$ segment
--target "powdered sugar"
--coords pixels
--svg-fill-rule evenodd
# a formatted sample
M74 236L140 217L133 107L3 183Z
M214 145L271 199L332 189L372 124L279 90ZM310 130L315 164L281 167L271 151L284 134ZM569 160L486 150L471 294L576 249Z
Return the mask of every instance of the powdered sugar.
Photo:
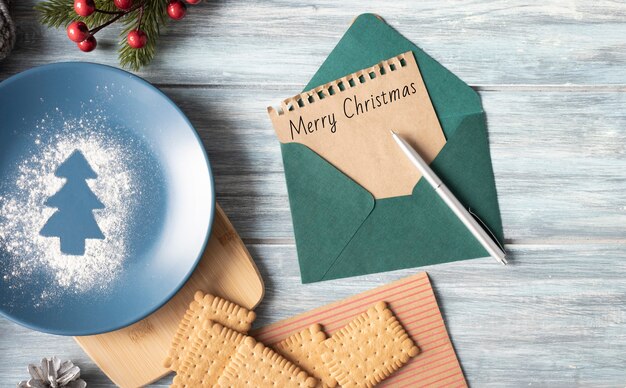
M38 130L32 137L33 152L17 166L16 173L0 201L0 249L8 254L8 262L2 273L3 281L9 283L11 288L25 287L29 282L29 278L40 273L48 275L51 281L42 288L41 300L55 298L61 293L82 293L86 291L105 290L112 284L122 269L124 261L128 254L128 220L131 216L136 203L136 179L131 168L131 146L114 135L107 120L93 111L81 118L63 120L61 132L57 128L52 136L48 136L49 125L61 125L44 118L37 124ZM40 230L56 209L44 206L46 199L56 193L65 183L65 179L55 176L55 170L76 150L81 151L97 175L96 179L87 180L88 186L106 207L92 211L105 239L86 239L85 254L81 256L62 254L59 239L39 235Z

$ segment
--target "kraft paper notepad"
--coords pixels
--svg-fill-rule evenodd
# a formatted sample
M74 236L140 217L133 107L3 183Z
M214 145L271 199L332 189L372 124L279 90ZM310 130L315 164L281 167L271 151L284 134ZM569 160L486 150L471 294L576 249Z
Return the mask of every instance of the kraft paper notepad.
M382 382L379 386L400 387L450 386L467 387L462 370L449 337L427 274L423 272L355 296L264 327L251 333L259 341L271 346L292 335L317 323L321 324L324 331L331 336L370 307L378 302L385 302L421 351L405 365Z
M483 221L500 242L504 238L489 148L485 115L479 96L472 88L375 15L365 14L357 17L301 94L287 100L278 108L269 112L279 137L302 281L305 283L488 256L485 250L425 181L418 176L389 134L393 126L413 125L412 129L403 128L401 135L431 161L430 166L460 201ZM414 70L413 58L420 74L411 73L406 99L378 106L378 98L398 88L402 95L407 85L402 75ZM378 66L402 57L408 66L399 67L396 76L391 72L378 76ZM344 85L344 90L329 90L340 88L337 81L345 83L349 75L356 86ZM350 125L355 119L364 121L363 127ZM398 82L388 86L376 82ZM360 133L353 130L362 128L369 129ZM306 113L301 124L299 113ZM410 83L415 82L415 94ZM369 118L376 118L374 123L368 122Z
M412 144L428 162L432 161L445 144L445 139L413 54L409 51L362 70L283 101L280 109L268 108L270 117L279 140L283 143L296 142L307 146L371 193L376 198L386 198L411 194L413 188L421 176L402 153L390 136L390 129L394 131Z

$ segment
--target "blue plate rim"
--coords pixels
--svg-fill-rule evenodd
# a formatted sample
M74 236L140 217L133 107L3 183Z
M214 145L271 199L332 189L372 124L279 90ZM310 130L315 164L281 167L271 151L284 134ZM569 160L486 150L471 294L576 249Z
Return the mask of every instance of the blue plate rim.
M211 207L208 226L202 247L190 269L173 290L165 296L162 302L158 303L139 313L136 318L132 318L112 327L103 329L71 331L46 328L12 316L0 308L0 315L26 328L45 333L64 336L83 336L103 334L122 329L140 321L152 314L169 302L187 282L197 267L203 255L210 238L212 230L216 208L216 198L214 178L208 154L197 130L183 111L160 89L141 77L122 69L109 65L86 61L63 61L36 66L13 75L0 82L0 91L10 83L18 81L24 77L50 69L77 66L89 66L104 68L129 77L155 91L178 112L191 129L204 158L208 171L212 194Z

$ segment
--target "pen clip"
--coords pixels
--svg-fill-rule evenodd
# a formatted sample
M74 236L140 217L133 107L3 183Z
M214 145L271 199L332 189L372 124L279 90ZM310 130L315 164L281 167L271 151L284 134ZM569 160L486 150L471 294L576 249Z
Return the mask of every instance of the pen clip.
M504 246L500 242L493 232L491 230L486 224L476 213L472 212L471 208L468 208L468 212L475 218L490 235L492 238L496 243L502 250L502 252L506 252Z

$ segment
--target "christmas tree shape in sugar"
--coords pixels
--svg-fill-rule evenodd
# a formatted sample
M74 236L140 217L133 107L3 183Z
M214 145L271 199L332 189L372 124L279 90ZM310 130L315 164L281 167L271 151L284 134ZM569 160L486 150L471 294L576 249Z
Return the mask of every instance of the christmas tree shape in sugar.
M97 175L93 170L84 156L79 150L75 150L55 171L55 176L67 179L65 185L55 194L46 200L45 205L58 209L48 220L41 230L40 235L47 237L58 237L60 241L60 251L69 255L85 255L85 239L101 239L105 238L95 219L92 210L97 209L104 209L104 205L91 190L85 181L89 179L96 179Z

